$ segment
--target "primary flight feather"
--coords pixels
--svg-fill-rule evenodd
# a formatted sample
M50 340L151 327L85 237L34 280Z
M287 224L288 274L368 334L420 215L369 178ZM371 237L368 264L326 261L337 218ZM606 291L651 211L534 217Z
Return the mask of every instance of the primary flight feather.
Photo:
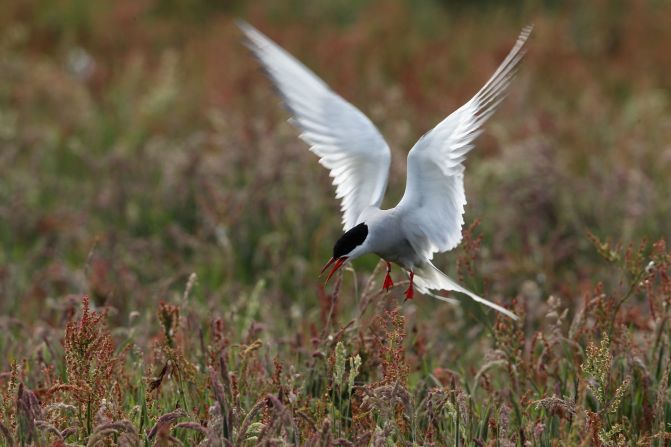
M240 21L239 26L247 38L247 45L256 56L274 84L293 117L291 121L301 132L300 136L320 158L319 162L328 169L336 187L336 197L341 200L342 220L345 232L335 244L333 256L321 272L334 264L327 280L345 263L368 253L375 253L387 262L387 273L383 287L387 289L393 285L389 274L392 261L408 271L411 280L405 296L409 299L413 297L415 287L421 292L443 300L454 301L431 292L440 290L457 291L512 318L517 318L512 312L475 294L459 285L430 263L434 254L451 250L461 242L464 207L466 203L463 180L464 170L463 162L485 123L505 96L508 87L525 52L525 44L532 30L530 26L523 29L511 51L484 86L472 98L419 139L408 154L406 190L396 207L385 210L379 209L387 186L391 155L388 145L373 123L358 109L334 92L307 67L249 24Z

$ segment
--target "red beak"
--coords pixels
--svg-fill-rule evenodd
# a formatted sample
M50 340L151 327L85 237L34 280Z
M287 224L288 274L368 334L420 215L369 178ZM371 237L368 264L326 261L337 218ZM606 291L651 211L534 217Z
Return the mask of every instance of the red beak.
M334 274L345 262L349 258L346 256L338 258L331 258L322 269L320 273L320 276L333 264L335 263L326 280L325 283L326 284Z

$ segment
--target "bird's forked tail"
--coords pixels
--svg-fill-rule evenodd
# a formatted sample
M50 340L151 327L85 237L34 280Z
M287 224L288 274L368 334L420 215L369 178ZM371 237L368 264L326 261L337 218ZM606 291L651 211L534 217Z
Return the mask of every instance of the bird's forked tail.
M444 301L455 302L455 300L431 293L430 290L443 290L454 291L466 294L474 300L496 310L517 321L520 318L509 310L502 307L477 295L458 284L428 261L414 268L414 284L418 291Z

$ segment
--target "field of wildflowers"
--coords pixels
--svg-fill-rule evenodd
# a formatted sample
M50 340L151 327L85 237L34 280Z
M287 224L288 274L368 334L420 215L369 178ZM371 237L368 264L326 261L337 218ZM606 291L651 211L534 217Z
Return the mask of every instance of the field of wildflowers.
M662 446L671 443L671 199L671 3L662 0L530 1L381 0L292 1L119 0L111 2L21 0L0 7L0 446L244 446L267 445L346 446ZM274 92L243 45L234 19L245 18L311 67L339 93L367 113L386 137L394 153L387 207L401 198L405 179L405 154L417 138L473 95L496 67L524 25L535 24L528 54L505 102L488 125L466 164L467 209L464 241L454 252L436 257L437 264L479 294L507 306L523 318L518 323L492 313L460 296L463 305L454 306L421 296L404 303L402 272L394 268L395 289L381 292L384 268L373 256L359 260L324 290L317 275L340 231L340 216L328 176L291 128Z

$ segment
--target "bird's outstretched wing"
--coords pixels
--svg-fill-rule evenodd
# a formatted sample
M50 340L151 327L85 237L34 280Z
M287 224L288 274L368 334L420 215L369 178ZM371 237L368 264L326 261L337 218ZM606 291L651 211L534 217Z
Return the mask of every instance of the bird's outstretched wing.
M514 47L482 89L470 100L446 118L419 140L408 154L406 190L396 209L402 214L403 227L409 241L415 250L430 259L434 253L447 251L457 246L462 238L463 213L466 202L463 179L464 167L462 163L473 146L473 142L481 132L482 125L493 113L505 95L508 86L525 51L525 43L532 30L532 26L527 26L521 32Z
M359 110L330 89L322 80L295 58L245 21L237 23L244 33L249 47L259 60L273 82L293 116L292 122L302 132L300 137L310 145L310 150L320 157L319 163L328 168L336 189L336 197L341 200L344 230L348 230L359 223L358 219L363 210L370 206L379 206L386 190L391 156L388 145L372 122Z

